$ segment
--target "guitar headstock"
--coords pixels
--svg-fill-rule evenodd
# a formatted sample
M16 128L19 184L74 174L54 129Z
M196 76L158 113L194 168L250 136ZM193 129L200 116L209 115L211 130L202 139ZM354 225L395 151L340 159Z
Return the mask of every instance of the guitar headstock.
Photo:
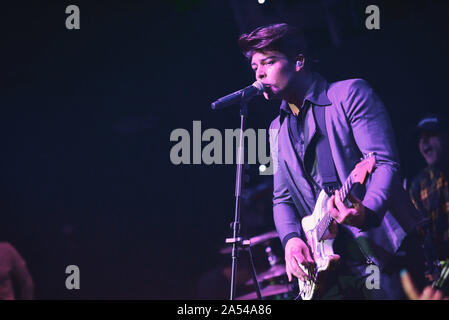
M357 183L363 184L365 181L367 175L372 173L374 170L376 165L375 152L374 154L373 152L368 154L362 158L362 161L357 164L351 174L352 183Z

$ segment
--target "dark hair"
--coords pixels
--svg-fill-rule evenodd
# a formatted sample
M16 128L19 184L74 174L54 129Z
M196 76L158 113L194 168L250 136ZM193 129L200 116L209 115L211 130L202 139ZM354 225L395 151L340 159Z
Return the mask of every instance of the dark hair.
M276 51L283 53L290 59L295 60L301 54L306 57L307 53L307 45L304 37L300 30L285 23L280 23L259 27L249 33L241 35L238 41L238 43L244 55L249 59L250 59L255 52Z

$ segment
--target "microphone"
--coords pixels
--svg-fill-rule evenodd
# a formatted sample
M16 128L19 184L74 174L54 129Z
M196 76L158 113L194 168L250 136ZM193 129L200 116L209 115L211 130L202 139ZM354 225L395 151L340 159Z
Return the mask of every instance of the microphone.
M247 87L235 92L221 98L211 104L211 108L214 110L224 108L237 103L244 99L244 100L248 101L256 95L262 94L265 90L264 86L261 82L257 81L251 85Z

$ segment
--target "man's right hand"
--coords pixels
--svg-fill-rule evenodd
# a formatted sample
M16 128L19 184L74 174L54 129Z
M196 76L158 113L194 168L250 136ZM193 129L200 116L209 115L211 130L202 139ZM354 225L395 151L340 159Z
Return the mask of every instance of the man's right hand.
M309 249L305 242L299 238L293 237L287 241L285 248L285 252L286 270L289 282L292 281L292 275L303 281L310 279L309 275L304 271L301 265L307 270L315 267L315 263L311 256Z

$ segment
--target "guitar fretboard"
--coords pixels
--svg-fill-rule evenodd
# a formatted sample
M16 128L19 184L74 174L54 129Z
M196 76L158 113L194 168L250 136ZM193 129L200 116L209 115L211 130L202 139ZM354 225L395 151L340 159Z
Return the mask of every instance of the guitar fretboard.
M318 238L320 241L329 227L332 220L332 218L327 211L324 212L326 212L323 217L318 224L317 228L317 232ZM351 190L353 186L353 184L351 176L351 174L346 180L342 187L339 189L340 197L341 201L344 202L345 201L347 196Z

